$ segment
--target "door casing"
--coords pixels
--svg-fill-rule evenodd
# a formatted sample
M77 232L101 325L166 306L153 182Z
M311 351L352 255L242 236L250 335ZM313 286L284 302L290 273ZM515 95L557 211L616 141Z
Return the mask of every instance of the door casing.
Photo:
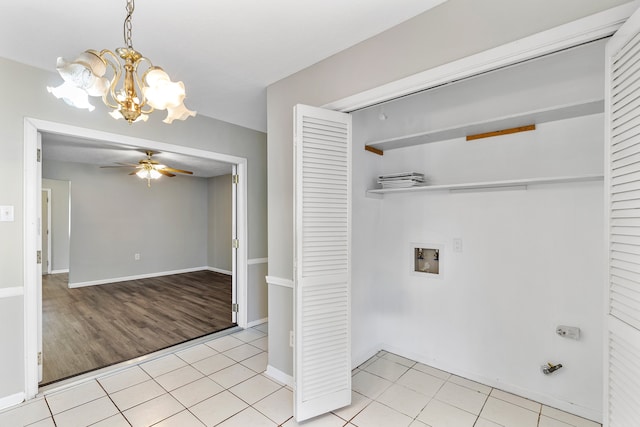
M40 131L75 136L90 140L101 141L129 146L137 146L159 151L166 151L235 164L239 182L236 187L237 194L236 205L236 233L240 244L236 252L236 302L240 306L236 319L238 326L245 328L247 324L248 233L247 220L247 162L246 158L127 136L64 124L26 117L24 123L24 311L25 400L32 399L38 394L38 377L39 327L41 312L41 300L38 290L38 276L41 280L41 264L37 264L37 252L41 243L39 231L40 206L42 185L41 180L41 164L38 160L38 144Z

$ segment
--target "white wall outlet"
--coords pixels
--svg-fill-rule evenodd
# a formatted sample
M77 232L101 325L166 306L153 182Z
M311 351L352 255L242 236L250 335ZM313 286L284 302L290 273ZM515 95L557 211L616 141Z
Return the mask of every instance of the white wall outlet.
M561 325L556 327L556 332L559 336L576 340L580 340L580 328L571 326L570 326Z
M14 220L14 206L0 206L0 221L5 222L13 222Z
M134 260L139 261L140 259L140 253L135 253L134 256Z
M460 238L454 238L453 241L453 251L457 253L462 253L463 251L462 239Z

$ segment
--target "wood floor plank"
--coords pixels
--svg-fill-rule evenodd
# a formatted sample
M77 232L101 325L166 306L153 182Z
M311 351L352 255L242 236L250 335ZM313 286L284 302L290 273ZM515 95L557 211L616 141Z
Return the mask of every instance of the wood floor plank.
M209 271L188 273L72 289L68 287L68 274L43 275L43 385L86 372L138 357L161 349L233 326L231 319L231 276Z

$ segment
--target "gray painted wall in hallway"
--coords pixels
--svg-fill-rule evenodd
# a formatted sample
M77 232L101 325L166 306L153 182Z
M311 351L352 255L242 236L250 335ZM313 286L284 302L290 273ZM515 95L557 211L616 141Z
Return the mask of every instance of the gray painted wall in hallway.
M71 181L71 229L69 279L71 285L87 282L207 266L207 179L179 176L153 181L151 187L147 187L146 182L120 169L102 169L95 165L44 160L43 165L43 177ZM140 254L140 260L133 259L136 253Z
M24 390L24 330L22 326L24 317L24 305L21 289L24 285L24 259L23 240L25 225L23 207L24 199L23 186L24 166L24 118L29 117L107 132L162 142L246 158L248 166L247 176L248 196L248 258L267 257L266 224L266 134L203 116L199 116L169 125L162 123L162 115L152 116L148 122L130 126L125 122L113 120L107 113L106 108L94 99L96 111L77 110L64 104L47 93L46 87L59 85L60 78L53 70L53 63L50 72L0 58L0 82L12 82L4 86L5 98L10 101L0 105L0 114L3 118L0 134L0 204L15 206L15 222L3 223L0 229L0 241L5 242L0 248L0 288L18 292L19 296L2 298L2 305L9 305L10 309L2 311L3 321L0 327L0 346L8 351L0 352L0 400L13 396L19 396Z

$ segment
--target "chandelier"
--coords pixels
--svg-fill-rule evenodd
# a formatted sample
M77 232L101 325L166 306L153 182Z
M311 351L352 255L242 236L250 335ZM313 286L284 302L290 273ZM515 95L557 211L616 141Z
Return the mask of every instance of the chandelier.
M166 72L161 68L153 65L151 61L133 48L131 39L132 27L131 19L135 7L134 0L127 0L126 9L127 15L124 21L124 42L126 47L117 48L115 53L106 49L99 52L95 50L88 50L79 55L74 61L68 61L61 57L57 58L57 70L64 81L59 87L46 87L50 93L72 106L93 111L95 107L89 101L89 96L102 98L104 104L113 109L109 114L116 119L124 118L130 123L147 120L150 113L156 110L167 110L167 115L163 122L170 124L174 119L184 120L190 116L195 116L197 112L188 110L184 105L185 89L183 82L172 82Z

